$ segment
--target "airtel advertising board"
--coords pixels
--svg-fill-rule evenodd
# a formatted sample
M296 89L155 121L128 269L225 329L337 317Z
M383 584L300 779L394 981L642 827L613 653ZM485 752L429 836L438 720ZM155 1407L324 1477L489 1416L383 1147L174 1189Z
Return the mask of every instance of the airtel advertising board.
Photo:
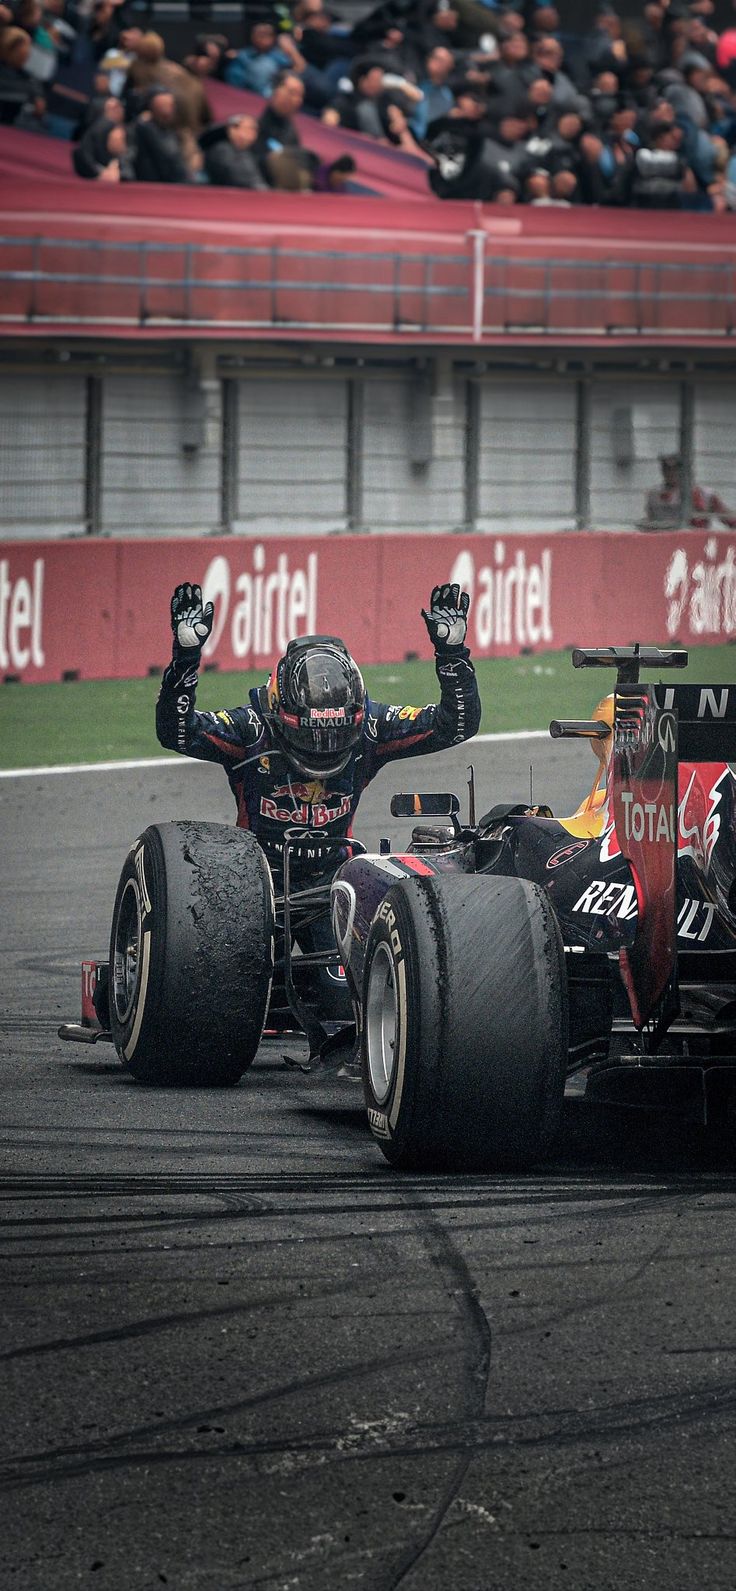
M30 681L141 676L164 667L170 654L169 599L176 584L198 582L215 608L215 623L204 659L222 669L267 668L294 636L318 632L340 634L362 663L392 663L409 655L430 656L422 614L434 584L455 581L471 594L469 643L476 656L512 655L572 646L642 641L718 642L736 635L736 547L727 535L693 533L652 535L600 533L500 536L489 535L284 537L249 541L239 538L11 543L0 546L0 677Z

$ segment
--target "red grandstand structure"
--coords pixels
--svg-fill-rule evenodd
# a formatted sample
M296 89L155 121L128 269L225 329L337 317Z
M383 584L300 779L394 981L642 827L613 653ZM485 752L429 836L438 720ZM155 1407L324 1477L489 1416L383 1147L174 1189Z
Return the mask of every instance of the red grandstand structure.
M357 197L138 184L114 186L81 182L70 169L68 146L7 128L0 151L0 353L11 373L25 370L39 392L62 371L78 371L84 407L79 507L48 540L31 515L0 549L0 677L32 681L145 674L163 665L166 593L182 574L202 581L218 608L210 666L267 666L293 633L337 628L365 662L391 661L397 632L411 655L427 651L418 615L428 576L460 578L473 592L474 651L490 655L633 638L711 643L736 635L736 547L728 528L679 529L653 538L610 523L635 456L636 392L667 383L686 482L694 480L693 429L702 378L709 415L729 380L736 309L736 216L601 210L513 209L430 198L423 165L341 130L339 147L354 146L370 194ZM185 514L193 494L180 484L147 533L145 460L127 466L124 440L111 463L105 455L102 388L126 360L180 383L188 360L206 358L210 393L247 377L250 348L262 377L303 386L312 366L334 381L340 367L350 405L345 424L345 503L330 515L314 509L312 535L279 536L265 513L293 512L302 462L280 484L277 460L250 523L252 489L228 399L215 404L219 438L209 445L211 507ZM504 523L505 487L482 462L502 396L483 422L483 383L511 387L518 375L532 394L546 385L550 426L559 396L569 395L568 443L558 442L557 474L570 477L565 506L547 512L544 453L528 452L511 484L517 506L528 479L530 507L520 535ZM401 485L370 482L362 403L355 395L370 375L404 382L420 417ZM612 465L607 520L595 529L595 391L615 378L622 398L606 398L605 426L618 426L616 402L628 403L628 441ZM467 409L444 444L432 406L440 381L466 392ZM654 401L644 448L654 469L662 422ZM326 158L335 153L334 134L311 121L308 136ZM71 641L63 619L71 593L86 622ZM143 505L128 537L126 472ZM395 534L414 495L418 504L410 535ZM190 460L206 452L199 436L181 442ZM321 478L317 434L305 462ZM432 539L421 534L422 515L432 515Z
M71 171L67 146L8 129L0 153L0 327L23 337L58 332L133 337L270 337L394 343L506 346L550 340L565 345L724 345L736 324L736 214L709 215L580 208L570 210L518 209L508 213L475 203L444 203L427 195L425 168L412 157L395 157L355 133L339 137L359 145L381 197L247 193L225 189L134 184L114 188L80 182ZM316 139L334 152L334 133L320 127Z

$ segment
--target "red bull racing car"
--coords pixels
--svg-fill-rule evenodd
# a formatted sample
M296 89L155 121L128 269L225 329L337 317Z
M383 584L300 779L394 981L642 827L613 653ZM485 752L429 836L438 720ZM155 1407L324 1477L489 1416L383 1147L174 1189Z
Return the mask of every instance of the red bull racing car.
M371 1132L393 1166L416 1169L497 1169L526 1167L546 1153L559 1126L567 1078L584 1073L590 1091L634 1069L650 1078L664 1068L695 1079L702 1117L724 1103L736 1078L736 752L736 687L640 682L640 671L678 669L688 662L685 651L635 647L577 650L575 667L617 669L616 686L589 721L553 721L552 736L589 739L599 759L593 787L571 818L557 818L545 806L503 805L476 819L472 783L469 822L462 824L455 796L394 796L392 814L417 819L406 851L368 855L356 841L335 841L344 856L332 881L292 891L286 846L283 895L275 898L266 861L249 832L218 825L175 823L147 830L128 853L115 902L109 963L84 964L82 1024L60 1029L64 1038L112 1038L123 1063L144 1081L208 1084L235 1081L255 1057L264 1030L303 1029L313 1058L323 1058L353 1030L327 1028L314 975L326 968L350 995ZM300 955L293 950L299 927L324 910L329 897L336 950Z

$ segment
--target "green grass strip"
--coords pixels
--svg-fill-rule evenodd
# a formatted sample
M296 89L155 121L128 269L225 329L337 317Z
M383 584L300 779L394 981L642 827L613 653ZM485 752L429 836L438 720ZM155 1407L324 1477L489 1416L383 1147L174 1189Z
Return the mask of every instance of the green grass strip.
M0 769L151 757L164 754L155 737L154 712L159 680L150 678L125 681L84 681L36 685L0 685ZM483 708L482 733L547 728L551 717L589 717L599 698L614 686L613 671L573 671L569 651L524 657L479 660L476 665ZM437 680L432 662L416 662L365 668L366 686L374 700L417 705L438 699ZM229 673L208 670L201 676L196 705L203 709L231 708L246 701L249 687L264 682L264 671ZM688 670L667 675L672 682L689 680L712 684L736 684L736 649L728 645L691 649Z

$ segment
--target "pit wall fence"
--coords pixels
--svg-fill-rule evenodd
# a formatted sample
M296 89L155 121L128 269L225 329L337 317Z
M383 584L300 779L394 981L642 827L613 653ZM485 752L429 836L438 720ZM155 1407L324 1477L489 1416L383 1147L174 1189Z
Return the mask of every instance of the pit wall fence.
M142 677L159 671L170 658L169 599L174 586L185 579L198 582L215 606L215 624L203 663L221 670L269 667L293 636L317 632L340 634L363 664L378 664L431 655L421 614L435 582L457 581L472 594L469 642L476 657L517 655L524 649L541 653L574 645L649 643L716 644L736 637L736 534L729 532L652 532L505 536L463 534L420 536L239 539L47 542L0 544L0 680L25 682Z

